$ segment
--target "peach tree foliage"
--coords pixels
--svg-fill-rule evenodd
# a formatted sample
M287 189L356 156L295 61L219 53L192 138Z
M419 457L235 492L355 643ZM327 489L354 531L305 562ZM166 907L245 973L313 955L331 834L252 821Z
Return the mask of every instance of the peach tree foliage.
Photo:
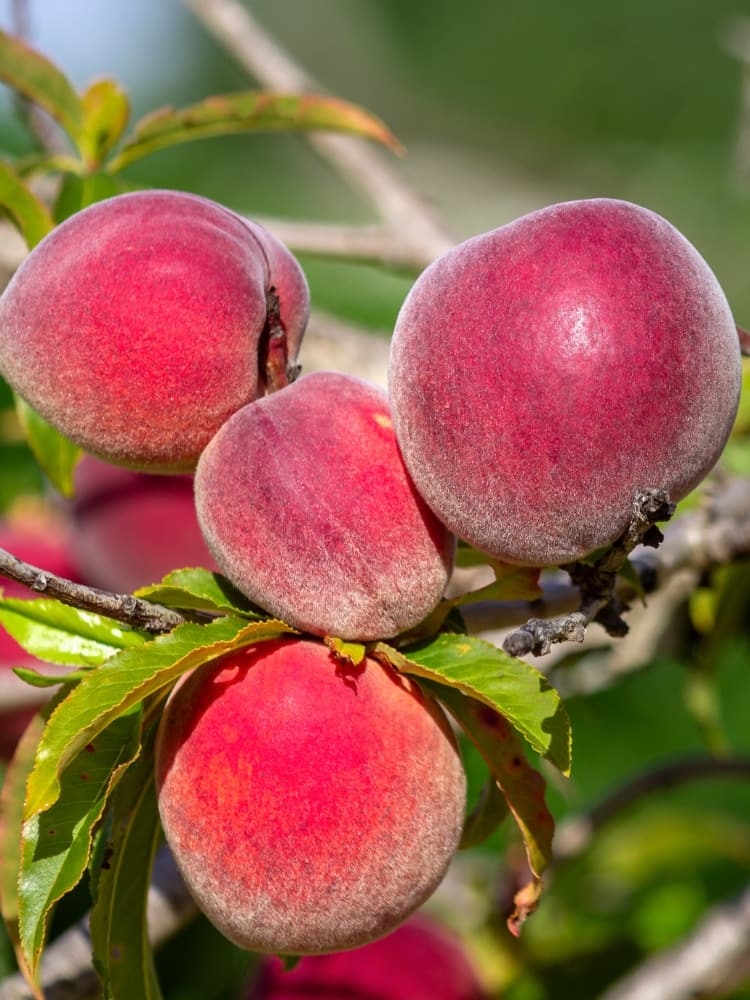
M22 671L28 683L58 688L52 700L28 728L9 767L3 791L5 817L0 852L4 862L0 882L2 912L21 967L30 983L36 984L54 905L89 872L93 894L91 929L95 963L111 996L160 996L143 918L151 863L160 832L154 783L154 736L166 695L183 673L249 646L298 634L287 624L252 605L218 574L197 568L177 571L138 592L138 597L178 611L183 623L158 635L49 599L0 599L0 623L35 657L71 668L63 680L30 670ZM207 136L268 129L339 129L397 147L383 124L357 107L329 98L255 92L217 96L184 109L162 109L129 127L129 99L114 80L100 80L78 94L63 73L43 56L3 33L0 37L0 77L26 99L39 105L63 128L71 143L65 155L40 154L0 165L0 201L31 249L70 214L127 189L119 171L157 149ZM365 643L329 638L330 649L345 662L359 664L367 654L413 678L440 701L479 749L487 764L489 788L500 789L466 818L463 842L469 845L488 835L509 811L517 824L528 855L531 882L519 892L510 923L515 932L540 895L542 872L551 859L552 818L544 803L544 779L526 760L525 746L566 774L570 771L570 735L566 713L557 694L534 667L462 632L457 600L442 604L418 629L390 640ZM79 449L18 398L18 416L34 452L53 484L69 495ZM490 561L497 579L483 596L527 598L537 593L536 573ZM45 174L63 180L51 209L33 193L32 180ZM464 549L463 559L484 559Z

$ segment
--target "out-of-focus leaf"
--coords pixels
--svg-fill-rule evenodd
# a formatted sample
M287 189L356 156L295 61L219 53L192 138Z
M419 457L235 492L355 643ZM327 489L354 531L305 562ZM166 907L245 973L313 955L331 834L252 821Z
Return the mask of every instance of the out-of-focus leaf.
M146 908L153 858L161 834L153 770L154 725L139 759L126 773L112 796L112 835L106 851L106 864L91 875L95 888L95 898L90 920L90 928L94 962L103 983L106 997L137 997L143 1000L160 1000L161 996L148 935Z
M171 107L157 110L136 123L133 134L109 162L106 168L111 172L117 172L136 160L164 148L205 137L255 131L331 130L350 133L380 142L395 151L401 150L397 140L381 121L360 107L338 99L313 95L292 95L258 91L213 96L180 111Z
M77 145L81 135L83 112L81 101L73 86L60 69L44 56L19 39L0 30L0 78L23 96L45 110L62 125Z
M122 193L125 188L120 179L101 171L87 174L79 174L69 173L65 176L54 205L53 213L55 220L58 224L83 209L97 202Z
M18 418L29 445L40 466L55 487L66 497L72 497L74 492L73 475L76 463L83 453L81 449L44 420L25 400L16 394L15 399Z
M517 936L523 922L536 906L541 890L541 875L552 859L552 839L554 831L554 820L545 803L545 782L541 775L528 763L519 740L508 721L485 705L454 690L430 684L430 689L444 704L479 750L502 791L508 806L521 832L533 878L515 897L516 909L508 920L509 929Z
M82 95L83 120L80 146L84 157L89 167L99 167L108 153L113 149L126 128L130 113L130 106L127 94L115 80L105 78L93 82Z
M147 697L172 684L183 673L242 646L295 632L282 622L249 623L244 619L227 616L205 625L187 623L136 648L124 650L87 674L59 705L53 714L38 747L34 769L29 778L25 817L29 818L53 805L60 795L59 775L72 759L116 718Z
M514 566L492 561L491 564L496 578L494 582L484 587L466 594L457 599L453 603L458 606L479 601L532 601L538 599L542 593L539 583L540 568L531 567Z
M8 212L25 241L30 250L45 237L54 227L52 216L47 207L23 182L18 176L6 163L0 162L0 203Z
M44 947L51 910L55 903L78 883L86 870L91 852L93 831L103 812L108 794L123 772L136 757L140 748L141 709L137 706L123 714L97 735L95 743L89 743L83 752L70 761L61 776L59 800L47 810L24 821L22 835L22 861L19 882L19 927L21 947L28 967L34 977Z
M222 575L202 568L186 568L173 571L166 575L160 583L143 587L136 591L134 595L156 603L182 610L197 610L235 614L253 620L267 620L269 615L254 605Z
M566 776L570 771L571 737L568 715L558 695L541 673L526 662L511 656L489 643L474 637L445 633L417 646L411 647L400 652L383 643L376 643L370 651L388 660L397 669L456 689L482 702L506 718L539 754L545 757Z
M102 663L123 649L138 647L147 640L147 636L100 615L65 605L52 598L27 599L13 598L0 598L0 622L8 632L28 653L41 659L56 664L91 667Z
M465 821L459 848L466 849L483 843L498 827L509 814L509 808L506 800L494 777L488 780L483 787L476 805Z

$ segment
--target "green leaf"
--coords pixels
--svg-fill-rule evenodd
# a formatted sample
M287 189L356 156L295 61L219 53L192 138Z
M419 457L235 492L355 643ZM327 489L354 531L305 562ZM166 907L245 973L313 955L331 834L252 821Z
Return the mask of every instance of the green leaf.
M516 936L523 922L535 907L541 891L541 875L552 860L552 840L554 832L554 820L545 803L545 783L543 778L527 761L521 744L508 721L485 705L454 690L430 684L430 689L448 709L480 751L499 786L521 832L533 878L516 897L516 910L507 923Z
M71 760L110 723L145 698L172 684L183 673L242 646L287 634L294 634L294 630L280 622L249 623L243 619L227 616L205 625L187 623L136 648L124 650L87 674L60 704L53 714L38 747L34 770L29 777L25 817L29 818L53 805L60 795L59 775Z
M73 86L61 70L45 57L19 39L0 30L0 79L12 87L22 96L42 108L61 124L77 145L80 138L83 119L83 109L82 104Z
M25 599L0 597L0 622L14 639L30 654L51 663L78 666L94 666L102 663L123 649L141 646L147 639L147 635L136 631L102 616L65 605L53 598Z
M202 568L185 568L170 572L160 583L143 587L135 592L135 596L176 609L227 613L244 617L253 620L267 620L270 615L255 606L222 575Z
M91 874L96 890L90 925L94 962L104 985L104 997L109 998L128 997L157 1000L161 997L148 935L146 911L152 863L161 832L154 779L153 750L156 728L154 724L140 758L126 773L112 796L112 835L106 854L106 863Z
M30 251L54 228L54 221L46 205L32 192L6 163L0 162L0 204L5 207L14 223L23 237Z
M16 667L12 670L21 680L33 687L42 689L58 686L62 684L69 684L80 680L86 675L87 670L83 669L66 673L54 674L44 674L39 671L26 667Z
M492 777L483 787L477 802L471 813L466 817L460 843L458 849L467 849L482 844L498 827L509 814L509 808L507 802L496 780Z
M454 688L482 702L505 717L536 751L545 757L565 775L570 774L570 757L571 739L569 719L557 692L540 672L524 661L510 656L496 646L475 637L444 633L425 643L399 652L383 643L376 643L369 651L389 660L396 669Z
M61 776L59 799L54 805L24 821L22 836L22 861L19 882L19 930L22 951L29 968L34 976L44 947L49 919L53 905L78 883L86 870L91 852L93 832L103 813L108 794L123 772L136 757L140 748L141 707L137 706L127 714L123 714L97 735L96 742L88 744L85 751L71 760Z
M121 137L127 125L130 113L130 106L127 94L114 79L105 78L93 82L82 95L83 122L80 146L88 167L98 168L106 156L114 147Z
M347 132L377 141L396 151L401 150L398 142L379 119L357 106L338 99L313 95L292 95L258 91L250 91L232 94L212 96L187 108L177 110L169 106L158 110L136 122L133 134L106 167L111 172L118 172L136 160L159 150L195 139L254 131L294 131L320 129Z
M20 937L18 925L19 906L18 891L18 878L21 867L21 846L23 811L27 780L33 766L37 744L44 729L46 718L53 709L55 702L51 702L33 717L17 744L12 758L6 771L0 798L0 812L2 818L0 832L0 910L19 962L19 966L28 980L33 980L25 962L20 948Z
M16 394L15 399L17 415L29 445L38 463L53 485L66 497L72 497L74 492L73 475L76 463L83 453L81 449L44 420L25 400Z
M54 218L58 224L89 205L121 193L125 187L119 180L106 173L100 171L95 173L80 175L69 173L65 176L54 205Z

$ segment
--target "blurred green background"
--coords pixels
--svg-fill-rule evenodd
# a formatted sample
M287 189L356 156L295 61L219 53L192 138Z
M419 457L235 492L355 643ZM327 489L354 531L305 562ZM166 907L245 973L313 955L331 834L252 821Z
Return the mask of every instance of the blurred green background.
M604 4L597 0L505 2L429 0L257 0L252 9L329 93L360 103L384 119L407 148L398 168L438 208L459 240L546 204L579 197L612 196L636 201L666 216L695 244L719 276L739 323L750 326L750 106L742 108L750 73L733 54L742 43L750 7L735 0L633 0L628 4ZM495 994L519 1000L591 1000L642 957L673 944L701 920L710 904L730 897L748 882L750 867L750 787L746 781L710 779L647 798L601 830L588 850L555 872L540 908L517 942L508 936L500 911L507 897L515 836L506 828L461 860L433 907L461 933ZM697 598L677 611L651 662L598 692L568 699L574 734L574 773L568 785L550 779L550 801L559 820L581 811L635 774L662 761L699 753L750 754L750 576L747 565L702 581L711 614L702 613ZM131 93L138 115L166 103L180 106L208 95L248 87L248 78L177 0L110 0L106 3L41 0L29 4L30 39L81 85L98 74L115 74ZM210 140L154 155L127 171L132 184L187 189L222 201L250 215L339 222L373 221L373 209L297 138L261 135ZM387 336L412 278L380 269L305 257L314 305ZM234 998L248 960L200 921L167 947L160 960L169 1000ZM19 492L42 484L21 443L6 443L1 453L0 508ZM0 148L10 156L32 147L6 93L0 105ZM750 956L734 981L710 996L750 998ZM473 793L478 792L482 768L467 748ZM734 448L750 470L747 441L741 437ZM8 27L10 13L0 9L0 25Z

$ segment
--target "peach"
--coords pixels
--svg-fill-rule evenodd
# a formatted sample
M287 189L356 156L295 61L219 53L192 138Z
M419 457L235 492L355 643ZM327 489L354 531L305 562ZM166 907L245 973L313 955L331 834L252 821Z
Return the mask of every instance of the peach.
M247 1000L293 1000L305 997L316 997L320 1000L453 1000L486 1000L487 996L466 953L456 938L436 922L418 914L412 917L388 936L357 949L326 955L307 956L292 970L285 972L280 959L270 956L264 959L256 982L247 994Z
M619 200L597 199L550 206L457 246L427 268L411 289L398 318L392 344L389 381L396 433L405 461L419 491L441 520L462 539L506 562L534 565L565 563L614 540L627 524L637 488L662 488L677 502L699 483L717 461L732 426L740 391L740 353L736 328L720 284L696 249L669 223L649 210Z
M212 570L217 569L205 543L196 518L191 475L158 476L125 469L102 462L91 456L84 456L75 469L75 500L71 508L72 539L78 563L87 582L93 586L120 593L129 593L140 587L160 580L167 573L177 568L199 566Z
M350 375L318 371L240 410L227 421L202 454L194 477L198 519L217 564L239 589L263 608L305 632L361 640L385 639L414 626L432 610L442 595L451 567L455 541L417 495L405 469L396 442L386 396L382 390Z
M421 904L439 884L459 842L465 802L465 776L452 732L441 709L409 679L367 657L357 668L341 663L317 640L285 639L264 641L231 654L184 677L169 698L160 727L156 751L156 774L159 808L165 835L187 886L201 909L224 935L244 949L293 954L314 954L356 947L389 932Z
M291 254L269 233L213 201L176 191L154 190L121 195L90 206L59 225L28 255L0 299L0 372L19 394L56 428L90 452L117 464L154 472L190 471L204 446L229 415L264 392L269 333L270 290L278 292L278 323L285 329L289 362L294 362L308 313L308 293L305 278Z

